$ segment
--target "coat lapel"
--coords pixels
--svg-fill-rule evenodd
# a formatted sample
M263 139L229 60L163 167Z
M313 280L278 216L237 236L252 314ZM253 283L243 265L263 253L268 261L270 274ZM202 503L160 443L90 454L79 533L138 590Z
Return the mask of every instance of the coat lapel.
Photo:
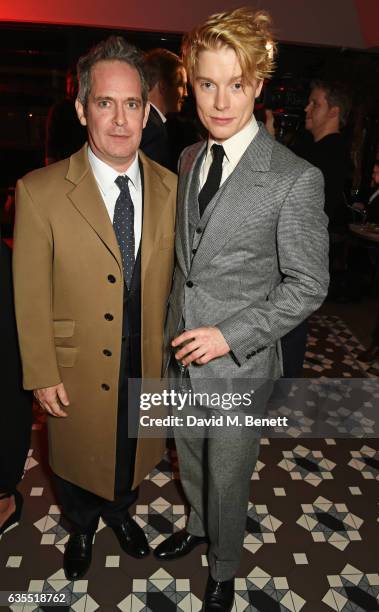
M141 247L141 281L143 286L150 260L154 252L154 247L157 247L160 239L164 234L165 229L164 224L164 217L162 213L170 190L164 181L164 176L157 172L154 166L143 153L138 152L143 166L144 187L143 225Z
M234 171L227 179L208 206L200 222L203 232L202 238L192 262L191 274L195 275L199 271L214 257L233 236L237 229L251 212L255 204L261 201L263 191L269 180L273 141L264 128L260 127L260 130L247 149Z
M88 160L87 149L87 145L71 156L67 175L66 179L75 185L68 195L70 200L82 216L93 229L115 258L122 272L122 267L121 258L118 243L104 202L98 188Z

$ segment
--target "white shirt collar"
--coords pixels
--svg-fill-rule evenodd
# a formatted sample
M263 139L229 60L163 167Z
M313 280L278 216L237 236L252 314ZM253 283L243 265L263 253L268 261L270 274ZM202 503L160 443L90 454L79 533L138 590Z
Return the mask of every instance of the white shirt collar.
M89 162L97 182L101 190L104 194L108 194L115 188L115 180L120 174L128 176L135 189L139 189L141 180L140 177L140 172L137 152L134 159L126 172L122 173L119 172L101 160L95 155L90 146L88 146L87 149Z
M153 107L156 111L160 117L163 123L165 123L167 120L166 116L162 113L158 107L151 102L150 103L151 107Z
M221 143L224 149L226 157L230 164L236 166L245 151L258 132L259 128L254 115L252 115L251 119L242 130L241 130L228 139ZM221 144L210 138L209 138L207 148L207 156L209 155L212 144Z

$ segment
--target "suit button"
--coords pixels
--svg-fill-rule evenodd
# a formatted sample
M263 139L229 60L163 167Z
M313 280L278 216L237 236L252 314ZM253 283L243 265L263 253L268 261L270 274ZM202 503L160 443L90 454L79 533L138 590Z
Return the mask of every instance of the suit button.
M202 228L198 227L197 229L196 227L196 232L197 234L201 234L202 232Z
M108 281L111 283L115 283L116 281L116 279L114 275L111 274L107 276Z
M102 389L106 391L107 391L111 388L110 387L108 384L103 383L101 386Z
M110 350L106 349L104 349L103 352L104 355L110 357L108 356L112 356L112 352Z
M189 281L186 282L186 286L190 288L194 287L193 286L193 282L189 280Z
M249 353L247 356L246 354L246 359L248 359L248 361L251 357L251 356Z
M107 321L111 321L115 318L114 317L113 315L109 313L105 313L104 317Z
M193 250L192 248L192 253L195 254L196 254L197 250L195 247Z

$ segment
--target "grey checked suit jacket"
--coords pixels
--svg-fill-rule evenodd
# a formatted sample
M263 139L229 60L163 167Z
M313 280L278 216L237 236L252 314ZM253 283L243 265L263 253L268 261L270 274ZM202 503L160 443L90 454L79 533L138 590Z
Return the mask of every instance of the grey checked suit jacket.
M222 185L200 219L197 205L199 171L207 143L198 143L186 149L181 157L179 178L176 247L176 265L168 309L166 329L166 368L170 357L170 342L184 323L186 329L204 326L216 326L220 328L232 352L203 366L189 368L192 387L196 392L196 380L207 378L277 378L281 373L280 338L297 325L321 305L328 288L328 247L327 218L323 211L324 199L323 179L320 171L275 141L261 124L259 131L247 149L234 171Z

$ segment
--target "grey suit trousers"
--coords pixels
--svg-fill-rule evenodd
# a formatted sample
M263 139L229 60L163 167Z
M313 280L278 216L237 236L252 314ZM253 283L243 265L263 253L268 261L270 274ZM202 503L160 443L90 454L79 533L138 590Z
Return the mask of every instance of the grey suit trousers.
M206 427L197 430L196 435L185 426L173 428L178 455L180 476L185 495L191 507L187 527L189 533L199 536L208 536L209 540L208 562L213 579L217 581L229 580L236 575L242 553L251 478L259 454L260 438L247 427L213 428L211 434ZM220 411L206 409L199 407L197 416L219 415ZM196 414L196 409L192 408L192 414Z

